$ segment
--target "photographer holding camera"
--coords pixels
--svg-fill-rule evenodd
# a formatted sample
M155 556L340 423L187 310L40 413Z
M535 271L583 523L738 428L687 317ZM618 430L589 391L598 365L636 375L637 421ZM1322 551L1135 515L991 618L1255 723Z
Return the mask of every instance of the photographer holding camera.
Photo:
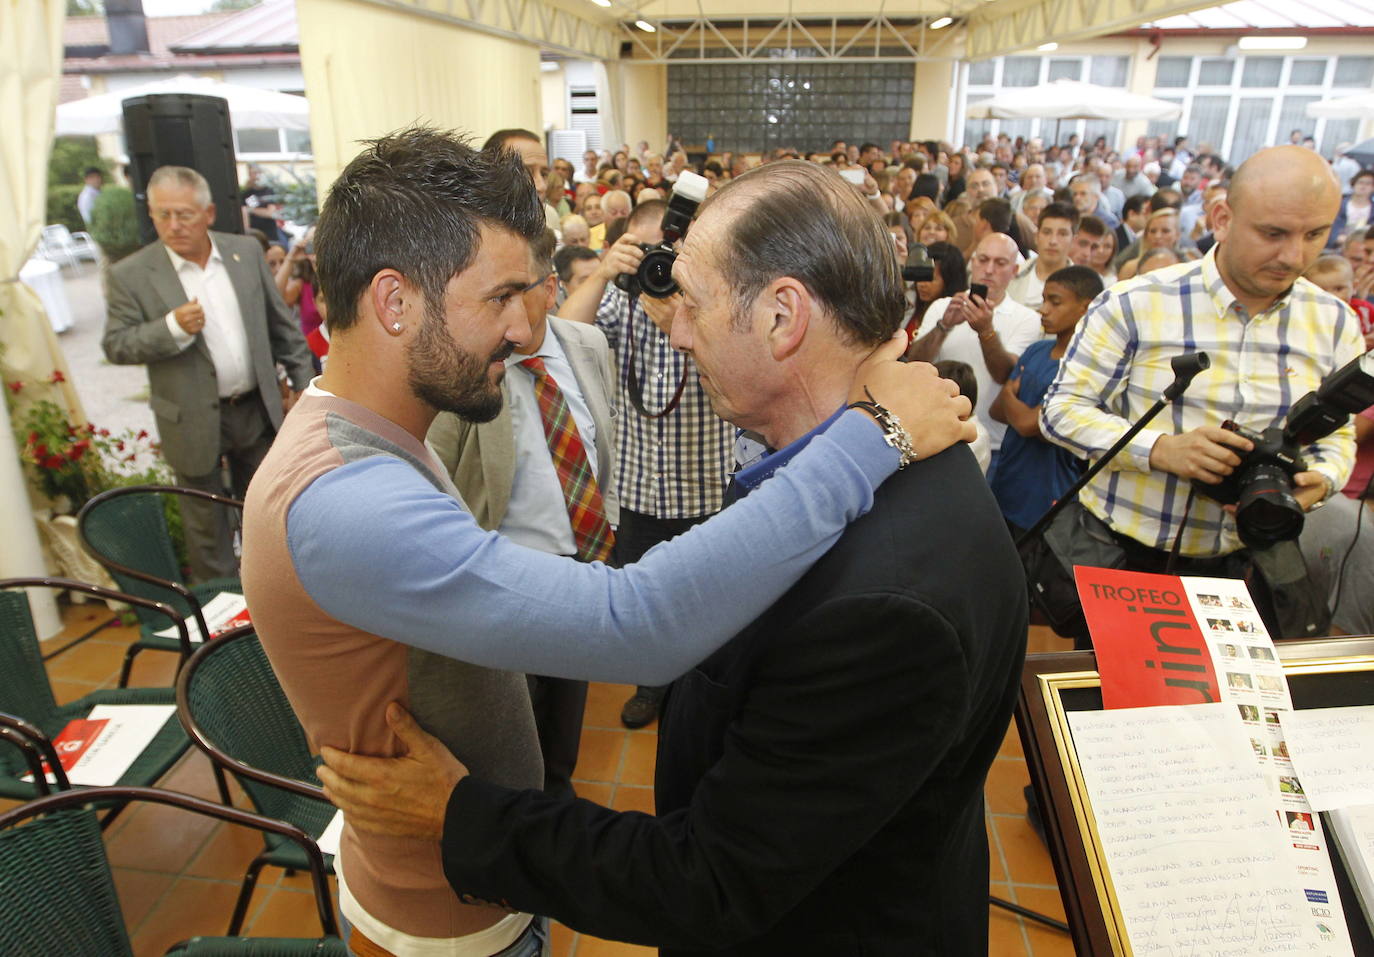
M1169 410L1170 426L1144 429L1079 495L1084 531L1106 531L1125 554L1126 569L1245 578L1256 556L1245 549L1243 539L1259 542L1262 523L1238 530L1234 507L1216 500L1230 484L1247 482L1270 455L1245 436L1220 426L1229 419L1254 433L1282 425L1295 402L1363 351L1357 322L1349 307L1300 277L1320 252L1339 205L1339 186L1319 156L1298 146L1262 150L1240 167L1215 215L1217 245L1201 260L1165 268L1117 285L1097 301L1071 344L1042 406L1042 428L1048 438L1092 460L1112 446L1171 382L1170 359L1184 352L1206 350L1213 365ZM1353 428L1348 423L1300 450L1306 467L1278 481L1264 491L1279 521L1316 507L1346 482L1354 460Z
M616 560L626 564L634 562L657 543L673 538L721 509L734 439L734 428L713 413L691 358L671 347L668 333L681 296L630 295L627 289L645 257L645 247L659 247L665 239L661 223L669 204L658 200L641 203L629 216L626 233L604 253L599 269L571 293L558 312L560 318L595 324L607 337L617 367L616 468L610 484L620 498L620 523L616 530ZM665 688L639 687L622 709L622 722L631 729L645 726L657 717Z

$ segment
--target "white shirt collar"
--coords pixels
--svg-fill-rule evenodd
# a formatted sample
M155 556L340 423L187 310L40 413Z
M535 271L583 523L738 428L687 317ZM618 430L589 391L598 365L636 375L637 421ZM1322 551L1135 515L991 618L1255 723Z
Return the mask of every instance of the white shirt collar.
M175 271L180 272L183 265L197 265L182 257L164 243L164 248L172 264ZM212 235L210 236L211 252L206 265L212 260L223 264L223 259Z

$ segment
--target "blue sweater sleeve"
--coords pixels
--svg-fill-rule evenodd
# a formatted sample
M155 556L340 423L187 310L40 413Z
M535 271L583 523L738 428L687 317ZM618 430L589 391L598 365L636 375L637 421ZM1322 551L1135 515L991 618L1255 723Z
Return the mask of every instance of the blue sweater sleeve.
M287 537L296 573L311 598L328 614L349 625L412 646L487 667L563 677L645 685L664 685L710 654L776 601L838 538L847 524L871 508L874 488L896 470L897 456L862 412L848 412L754 492L718 516L651 550L635 565L614 569L526 549L478 526L470 514L400 459L380 455L332 469L307 487L288 508Z

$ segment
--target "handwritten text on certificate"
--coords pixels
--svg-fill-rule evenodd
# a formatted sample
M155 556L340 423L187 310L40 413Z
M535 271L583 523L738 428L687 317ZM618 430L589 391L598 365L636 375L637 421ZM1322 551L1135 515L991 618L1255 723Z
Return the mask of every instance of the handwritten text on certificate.
M1249 739L1234 704L1219 704L1069 712L1074 743L1131 946L1136 957L1252 957L1263 954L1310 954L1316 944L1264 777L1256 764Z

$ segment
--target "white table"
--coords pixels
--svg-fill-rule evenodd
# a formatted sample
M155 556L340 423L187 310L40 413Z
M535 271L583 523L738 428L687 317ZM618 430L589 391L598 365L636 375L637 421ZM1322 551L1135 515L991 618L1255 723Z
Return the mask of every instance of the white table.
M71 310L66 294L60 267L57 263L42 259L29 259L20 270L19 278L35 292L43 304L54 332L61 334L72 328L73 322Z

